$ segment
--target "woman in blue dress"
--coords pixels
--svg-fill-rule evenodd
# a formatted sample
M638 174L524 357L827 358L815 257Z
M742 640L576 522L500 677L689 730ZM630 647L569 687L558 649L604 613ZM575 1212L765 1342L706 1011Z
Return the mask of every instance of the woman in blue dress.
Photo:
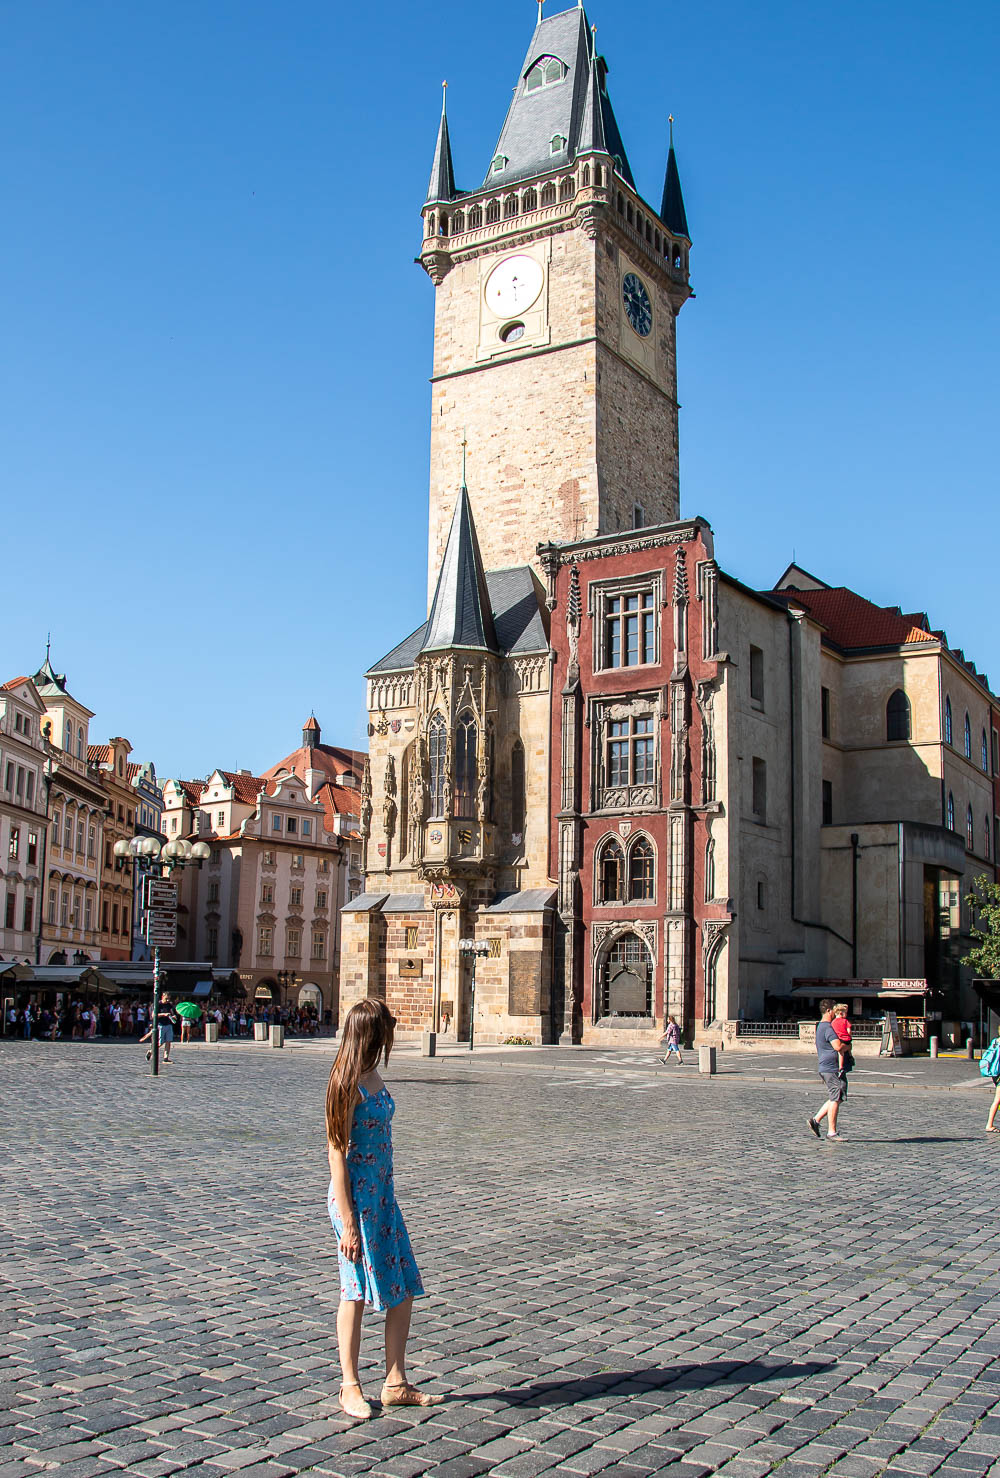
M401 1212L394 1197L391 1132L394 1104L378 1071L380 1060L387 1062L393 1044L395 1021L382 1002L367 998L353 1005L344 1022L342 1038L326 1092L326 1122L331 1180L327 1205L338 1240L341 1293L337 1324L342 1376L339 1404L347 1414L358 1419L370 1418L373 1410L363 1395L358 1374L362 1321L365 1304L385 1313L386 1376L381 1395L382 1405L426 1406L439 1403L444 1398L422 1391L406 1380L405 1355L413 1298L424 1293Z

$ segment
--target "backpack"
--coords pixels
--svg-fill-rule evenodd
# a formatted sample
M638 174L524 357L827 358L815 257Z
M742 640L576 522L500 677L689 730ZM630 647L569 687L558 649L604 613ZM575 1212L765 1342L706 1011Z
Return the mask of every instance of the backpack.
M1000 1037L996 1037L984 1051L980 1060L980 1074L984 1077L994 1077L1000 1074Z

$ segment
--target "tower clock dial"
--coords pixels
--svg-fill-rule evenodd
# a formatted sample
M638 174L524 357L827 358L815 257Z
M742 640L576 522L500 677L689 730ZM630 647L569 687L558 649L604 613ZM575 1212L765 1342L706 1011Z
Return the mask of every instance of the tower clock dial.
M515 314L521 314L533 305L538 297L543 285L543 268L535 258L525 255L516 255L507 258L496 266L487 279L485 290L486 306L498 317L509 317Z
M652 308L648 291L639 276L633 272L627 272L622 281L622 296L625 313L629 323L636 334L643 338L650 334L652 326Z

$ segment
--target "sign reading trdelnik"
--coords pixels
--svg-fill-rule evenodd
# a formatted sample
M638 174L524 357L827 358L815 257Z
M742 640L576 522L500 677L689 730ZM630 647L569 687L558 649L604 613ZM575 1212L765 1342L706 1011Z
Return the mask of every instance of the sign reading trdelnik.
M927 978L882 978L882 991L891 991L903 994L918 994L927 991Z

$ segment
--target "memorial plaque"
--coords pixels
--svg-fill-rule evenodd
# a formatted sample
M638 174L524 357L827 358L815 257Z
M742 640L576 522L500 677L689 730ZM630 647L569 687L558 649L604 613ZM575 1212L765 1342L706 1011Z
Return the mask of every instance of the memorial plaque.
M627 1015L644 1014L647 1010L647 983L645 970L640 967L626 967L621 968L615 976L610 980L608 988L608 1006L610 1015Z
M423 958L407 957L399 961L398 973L401 978L421 978L423 975Z
M509 991L508 1014L529 1016L538 1015L541 1010L541 954L533 951L511 950L509 957Z

